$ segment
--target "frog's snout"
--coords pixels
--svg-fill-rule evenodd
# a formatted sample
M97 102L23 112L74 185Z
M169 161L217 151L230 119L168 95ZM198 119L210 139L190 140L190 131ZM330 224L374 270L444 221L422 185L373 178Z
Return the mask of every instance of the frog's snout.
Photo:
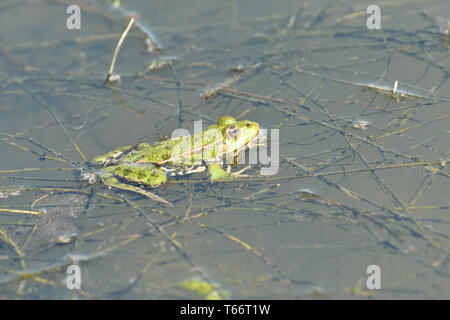
M259 130L259 124L255 122L247 122L246 125L246 127L251 127L253 123L253 125Z
M257 122L253 122L249 121L246 123L246 127L249 128L253 127L255 130L256 131L255 134L256 136L259 132L259 124Z

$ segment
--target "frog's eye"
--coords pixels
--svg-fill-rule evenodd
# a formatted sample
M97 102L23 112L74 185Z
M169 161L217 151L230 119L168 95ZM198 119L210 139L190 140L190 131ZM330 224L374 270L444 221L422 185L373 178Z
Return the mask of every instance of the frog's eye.
M233 125L228 128L226 132L227 138L231 138L235 140L237 140L239 138L240 132L239 128L238 128Z

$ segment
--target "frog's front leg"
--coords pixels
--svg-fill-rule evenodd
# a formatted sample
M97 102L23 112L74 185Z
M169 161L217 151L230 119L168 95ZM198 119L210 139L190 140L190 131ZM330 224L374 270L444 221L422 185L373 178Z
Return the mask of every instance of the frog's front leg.
M112 173L106 172L108 173L103 174L102 178L102 182L107 186L111 189L111 187L134 192L141 194L156 201L162 202L170 206L172 206L172 204L166 200L151 192L150 192L138 187L120 182Z
M212 163L208 165L208 171L210 175L210 179L213 181L224 181L231 180L237 178L244 177L248 177L248 175L244 175L241 173L247 170L252 166L248 166L236 172L232 173L231 172L231 166L228 166L227 170L226 171L223 169L221 164L216 163Z

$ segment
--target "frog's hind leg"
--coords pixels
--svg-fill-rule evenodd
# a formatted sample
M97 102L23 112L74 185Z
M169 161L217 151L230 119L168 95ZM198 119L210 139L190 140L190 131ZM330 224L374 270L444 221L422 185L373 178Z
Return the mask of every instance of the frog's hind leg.
M112 188L111 187L134 192L141 194L156 201L158 201L166 204L170 206L173 204L153 193L132 185L125 184L120 182L119 181L114 175L110 173L107 173L102 176L102 180L104 184L110 188Z

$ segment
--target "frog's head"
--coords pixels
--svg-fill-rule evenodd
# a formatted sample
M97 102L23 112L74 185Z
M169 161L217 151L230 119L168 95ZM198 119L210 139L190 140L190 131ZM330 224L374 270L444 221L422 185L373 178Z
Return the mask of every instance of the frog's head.
M256 138L259 132L259 124L248 120L236 121L233 117L229 116L225 116L219 119L218 126L221 128L226 148L226 153L233 152L240 150L244 148L252 141Z

